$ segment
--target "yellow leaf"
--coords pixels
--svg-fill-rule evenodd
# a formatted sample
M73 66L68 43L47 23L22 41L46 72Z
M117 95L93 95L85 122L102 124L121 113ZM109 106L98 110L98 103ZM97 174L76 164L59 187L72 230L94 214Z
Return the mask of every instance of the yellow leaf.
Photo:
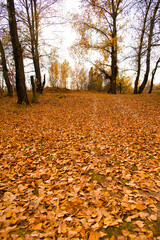
M145 207L147 206L145 206L139 202L136 203L136 208L141 211L142 211L147 208Z
M102 237L107 236L107 234L101 231L99 232L100 238L104 238Z
M6 213L6 218L10 218L11 217L13 212L11 211L10 211Z
M97 224L96 222L93 226L92 224L92 228L94 231L99 229L102 225L103 224L101 224L97 222Z
M123 237L124 236L126 237L129 236L130 232L127 230L122 230Z
M34 225L32 226L32 230L41 230L42 226L42 223L38 223L40 224Z
M115 237L113 236L109 239L111 240L115 240Z
M107 228L113 221L113 220L112 216L109 216L105 218L104 221L104 228Z
M157 213L156 215L152 215L147 218L151 221L156 221L157 219Z
M136 237L137 236L133 234L129 234L128 236L130 240L134 240Z
M138 220L134 222L134 223L138 225L139 228L143 228L144 224L142 221Z
M99 240L100 236L98 232L91 232L89 238L89 240Z

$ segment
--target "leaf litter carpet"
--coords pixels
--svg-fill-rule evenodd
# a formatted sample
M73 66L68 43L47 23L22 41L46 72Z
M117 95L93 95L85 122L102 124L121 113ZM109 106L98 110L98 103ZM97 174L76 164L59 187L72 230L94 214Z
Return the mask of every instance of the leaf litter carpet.
M85 239L93 240L102 239L136 240L155 239L160 239L160 168L159 164L160 154L160 95L118 95L114 96L105 94L72 92L66 93L46 93L39 97L39 103L28 106L16 106L16 99L10 100L2 98L0 100L0 204L0 239L30 240L35 239L72 239L76 240Z

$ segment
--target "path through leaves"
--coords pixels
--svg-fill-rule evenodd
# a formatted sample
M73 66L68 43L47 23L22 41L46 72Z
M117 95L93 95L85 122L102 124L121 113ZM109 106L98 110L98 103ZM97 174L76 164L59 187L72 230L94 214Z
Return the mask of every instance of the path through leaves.
M1 106L0 111L0 189L0 239L30 240L35 239L72 239L76 240L85 239L93 240L104 239L134 240L160 239L160 169L159 165L160 153L159 139L160 135L160 95L119 95L115 96L103 94L89 93L45 93L40 99L38 104L34 104L28 107L24 106L17 106L14 99L7 103L7 99L0 99Z

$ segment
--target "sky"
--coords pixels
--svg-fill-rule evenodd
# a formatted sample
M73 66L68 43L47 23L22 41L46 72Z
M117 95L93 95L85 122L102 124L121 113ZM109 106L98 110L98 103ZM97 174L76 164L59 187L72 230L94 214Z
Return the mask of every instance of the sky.
M45 38L47 34L48 35L48 39L52 39L48 42L55 47L57 47L60 61L63 61L65 58L69 61L71 66L74 67L75 61L77 61L70 52L69 49L70 47L73 43L77 36L75 32L71 26L69 22L69 13L76 13L80 12L80 0L64 0L59 4L57 0L57 7L58 11L65 20L66 24L54 25L49 28L45 33ZM155 84L160 82L160 70L158 70L158 74L156 74L155 80ZM134 72L132 71L127 71L125 75L130 74L134 81ZM84 64L89 68L92 65L89 63ZM127 66L129 68L133 68L133 63L132 66ZM124 68L126 68L126 64L125 66L124 64ZM121 65L123 68L123 63Z

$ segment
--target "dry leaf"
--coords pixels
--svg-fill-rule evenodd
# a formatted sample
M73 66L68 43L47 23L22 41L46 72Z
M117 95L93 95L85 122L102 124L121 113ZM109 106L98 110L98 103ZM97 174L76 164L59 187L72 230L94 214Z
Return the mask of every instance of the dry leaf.
M121 231L124 237L125 235L125 237L129 236L130 232L127 230L121 230Z
M136 208L141 211L142 211L147 208L146 207L146 206L142 204L139 202L136 203Z
M137 226L138 225L139 228L143 228L144 226L144 222L143 222L139 220L138 220L134 222Z
M89 236L89 240L99 240L100 236L99 232L91 232Z

